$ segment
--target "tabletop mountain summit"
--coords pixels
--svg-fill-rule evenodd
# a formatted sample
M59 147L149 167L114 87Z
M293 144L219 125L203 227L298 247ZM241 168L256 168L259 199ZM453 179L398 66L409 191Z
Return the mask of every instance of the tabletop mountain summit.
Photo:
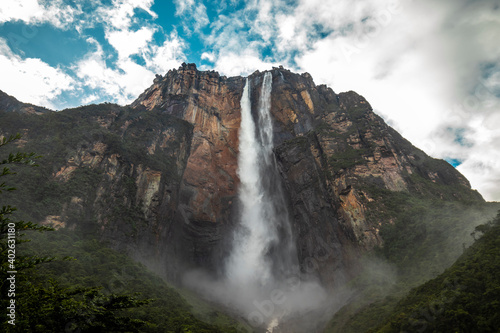
M432 158L406 140L374 113L368 101L355 92L337 93L325 85L316 85L309 73L297 74L281 67L262 72L256 71L247 78L222 76L213 71L199 71L193 63L183 65L157 78L132 104L126 106L104 103L55 112L20 102L0 92L0 136L22 133L17 149L32 150L44 156L38 170L24 171L14 201L25 219L59 228L75 229L90 235L129 255L170 281L182 284L187 273L197 270L217 281L232 275L229 261L239 262L242 271L253 260L269 268L252 268L277 280L295 277L301 281L311 281L333 294L358 276L363 269L366 255L375 253L402 267L412 261L417 265L428 265L432 257L433 272L421 273L427 278L435 276L458 256L466 237L480 221L462 222L487 206L480 194L472 189L466 178L445 161ZM275 317L261 313L261 324L265 326ZM456 215L451 219L434 212L441 209ZM429 254L423 250L430 247L437 253ZM239 251L247 255L234 256Z

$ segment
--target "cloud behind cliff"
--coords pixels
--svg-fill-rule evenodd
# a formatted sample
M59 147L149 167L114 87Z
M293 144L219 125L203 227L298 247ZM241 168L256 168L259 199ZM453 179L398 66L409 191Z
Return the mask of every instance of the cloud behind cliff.
M195 62L203 69L215 69L225 75L246 75L257 69L262 70L281 64L295 71L311 73L317 83L326 83L336 91L354 90L366 97L376 112L416 145L435 157L451 160L487 199L500 199L500 153L496 147L500 142L500 46L497 41L500 28L500 8L496 0L471 1L465 0L423 1L395 0L281 1L259 0L247 1L177 0L170 2L148 0L76 1L59 0L51 2L30 0L22 3L8 0L0 3L0 58L4 74L0 79L0 89L25 101L58 109L83 103L109 101L127 104L152 83L155 73L161 74L183 62ZM46 50L39 45L57 45L57 52Z

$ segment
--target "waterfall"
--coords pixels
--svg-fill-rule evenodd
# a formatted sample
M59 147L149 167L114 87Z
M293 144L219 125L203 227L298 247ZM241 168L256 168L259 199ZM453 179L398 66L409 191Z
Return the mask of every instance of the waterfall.
M239 198L241 210L239 222L234 237L233 247L226 266L227 277L231 283L246 286L272 287L276 279L280 279L283 272L290 268L296 257L293 245L288 217L288 213L273 153L273 130L270 110L272 85L272 76L270 72L265 72L263 80L257 113L257 127L251 112L250 87L250 82L247 77L241 100L241 121L239 137L238 174L240 178Z
M224 263L224 276L219 280L215 280L199 271L193 271L185 280L188 285L204 294L207 299L216 300L245 318L250 325L268 333L289 331L287 327L297 326L297 332L306 332L315 331L318 323L323 323L329 318L327 314L337 302L334 298L329 298L327 293L313 276L304 276L299 269L298 256L294 244L289 217L288 207L274 153L273 125L271 111L272 75L269 71L262 76L255 76L254 80L262 79L260 94L251 92L252 86L257 88L260 83L247 77L240 102L241 108L241 122L239 132L238 174L240 181L238 192L239 210L229 254ZM258 102L252 104L251 96L259 96Z

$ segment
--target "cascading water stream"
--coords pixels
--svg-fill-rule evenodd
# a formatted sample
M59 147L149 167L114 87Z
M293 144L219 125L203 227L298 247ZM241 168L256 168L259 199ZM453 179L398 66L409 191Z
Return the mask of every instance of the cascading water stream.
M239 198L241 206L241 212L239 225L235 233L233 248L226 267L227 277L231 283L246 286L251 285L263 287L272 287L276 278L282 278L276 276L289 268L296 257L293 245L285 201L279 178L273 153L273 131L270 107L272 84L272 74L267 71L264 75L258 107L258 126L256 126L251 110L250 91L250 83L247 79L241 100L241 121L239 139L238 174L240 178Z
M262 78L259 101L253 105L257 108L252 114L251 96L259 95L251 92L252 80L247 78L241 99L241 121L239 135L238 173L240 180L239 193L239 216L233 236L231 250L225 262L223 279L215 281L201 273L195 271L185 279L187 284L203 293L208 299L217 300L232 310L245 317L251 325L267 332L285 332L287 323L291 320L292 325L296 326L295 318L306 313L312 321L301 324L305 328L297 332L307 332L309 327L315 327L316 319L322 322L322 314L329 306L325 290L315 281L308 277L304 278L299 268L297 252L294 245L288 209L274 152L273 127L271 112L272 74L266 72ZM260 80L259 75L253 80Z

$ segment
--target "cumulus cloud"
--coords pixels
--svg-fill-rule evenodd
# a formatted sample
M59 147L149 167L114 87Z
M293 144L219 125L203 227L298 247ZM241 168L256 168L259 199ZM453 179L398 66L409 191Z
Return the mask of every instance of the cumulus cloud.
M76 0L72 1L66 0L53 0L49 1L39 0L3 0L0 3L0 24L7 22L18 21L31 25L49 24L57 28L66 30L73 29L81 33L87 28L92 28L102 24L109 29L121 30L130 28L135 23L140 23L136 15L138 10L146 11L152 19L157 19L157 14L150 9L155 0L113 0L110 2L103 0Z
M129 29L132 24L136 21L135 14L136 9L141 9L148 13L152 18L156 18L157 14L150 9L155 0L113 0L110 6L99 6L93 16L94 20L102 23L106 23L109 28L120 30Z
M50 108L54 108L53 100L62 92L72 90L74 87L75 81L61 69L52 67L39 59L33 58L23 58L13 53L7 44L6 40L0 37L0 67L2 70L2 75L0 75L0 89L9 94L24 102L45 106Z
M122 59L128 58L130 56L138 53L147 48L153 37L154 29L146 27L142 27L142 28L136 31L126 30L120 30L106 31L106 38L109 43L118 53L119 58Z
M109 67L106 62L106 56L98 42L92 38L88 41L96 46L96 50L87 54L83 60L77 63L76 67L78 77L83 79L83 85L99 90L101 99L111 99L120 104L127 104L131 102L151 84L155 74L165 72L170 69L178 66L186 59L184 53L185 45L183 41L174 30L169 35L165 35L160 27L150 22L140 22L136 16L136 10L141 9L148 13L154 20L158 15L150 9L154 0L113 0L112 6L97 9L98 17L97 21L110 22L105 28L105 38L118 54L118 59ZM160 44L153 40L153 35L159 32L163 33L164 41ZM135 56L142 60L144 64L140 65L130 57Z
M51 101L55 99L64 91L73 88L73 93L81 95L80 102L86 104L92 102L109 101L125 104L130 103L151 84L156 73L162 73L186 60L184 53L185 43L174 30L168 34L153 21L159 16L151 9L154 0L113 0L106 3L102 1L72 1L58 0L47 2L34 0L20 1L4 0L0 5L0 24L11 21L20 21L26 24L26 34L36 31L36 25L49 24L56 28L64 30L75 29L88 43L88 51L82 54L82 58L61 68L54 68L39 59L24 59L22 51L15 55L2 39L1 59L4 74L0 80L0 88L28 102L53 107ZM104 41L99 41L87 33L87 28L98 28L104 30ZM26 90L26 81L33 85L32 89ZM110 50L116 52L117 57L111 57ZM12 77L16 78L15 83L10 82ZM146 13L149 18L139 14ZM191 8L196 14L196 7Z
M249 49L252 43L248 38L248 37L245 33L247 30L247 24L244 19L240 16L238 12L228 15L220 15L211 25L211 34L205 37L205 41L213 51L217 53L217 54L225 52L239 52L246 48Z
M118 59L114 62L112 67L107 64L107 56L99 42L93 38L89 38L88 42L94 46L93 50L86 54L84 58L76 63L74 70L82 85L95 91L100 100L112 101L124 105L130 103L147 88L151 85L156 73L161 73L178 66L186 59L183 52L184 44L174 32L160 45L148 43L151 39L152 31L144 28L135 32L127 31L116 31L108 34L109 42L118 52ZM131 59L130 55L139 55L144 61L146 65L140 65Z
M37 24L48 23L58 28L67 28L74 20L75 16L82 14L81 6L71 6L65 3L61 0L57 0L41 3L37 0L26 0L22 1L14 0L2 0L0 7L0 23L12 21L21 21L30 24Z
M146 87L150 85L154 77L154 73L132 61L128 58L118 59L116 66L118 68L110 68L106 63L106 57L101 46L95 39L89 38L89 42L95 46L95 50L90 52L81 60L76 65L75 71L77 76L81 81L84 86L97 91L100 97L110 98L111 100L120 104L128 104L140 94Z
M206 60L213 63L215 62L216 58L214 54L210 52L203 52L201 56L201 60Z
M266 47L274 48L275 34L276 30L275 19L276 12L280 10L280 2L274 2L266 0L258 0L250 3L242 9L232 12L219 15L210 25L210 34L204 36L204 40L211 52L204 53L204 58L214 63L214 69L225 75L245 75L253 72L258 69L270 68L272 65L280 63L280 59L275 53L267 57L262 54Z
M143 51L143 57L146 63L146 67L157 73L164 73L173 68L178 67L181 63L186 61L186 57L184 53L186 46L183 40L173 31L168 38L166 38L162 45L150 44L148 48Z
M203 33L200 31L210 23L210 21L207 13L207 9L203 2L204 1L186 0L174 0L176 8L176 15L183 18L183 25L184 32L190 35L194 32L199 33Z
M111 100L120 104L127 104L131 102L151 84L156 73L162 73L181 64L185 59L184 50L186 45L174 30L168 36L164 34L162 28L148 21L140 21L136 16L136 10L141 9L148 13L153 19L158 16L151 9L154 0L113 0L112 5L97 8L97 16L94 20L101 23L110 22L105 27L105 39L118 55L118 59L108 64L109 60L102 47L93 37L87 40L96 47L75 65L76 74L82 81L82 85L97 90L101 100ZM165 40L160 44L153 40L153 36L160 31ZM139 65L132 55L141 60L143 64Z
M257 70L263 70L270 69L274 66L276 66L276 63L271 62L261 59L259 55L249 51L248 52L242 53L237 54L229 52L229 53L220 54L215 63L214 67L221 73L228 76L247 75L252 73Z

